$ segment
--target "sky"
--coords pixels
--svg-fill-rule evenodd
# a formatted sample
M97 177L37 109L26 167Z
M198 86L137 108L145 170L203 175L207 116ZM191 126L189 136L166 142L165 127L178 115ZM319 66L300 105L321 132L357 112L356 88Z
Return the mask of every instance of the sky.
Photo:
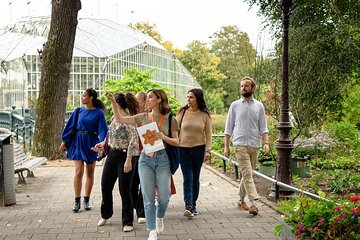
M130 0L126 1L122 0L82 0L82 8L79 12L79 18L104 18L112 20L124 25L131 23L141 22L148 22L156 25L156 28L165 41L171 41L177 48L184 49L192 40L199 40L205 42L210 42L209 37L223 26L232 25L238 26L240 30L247 33L254 48L260 51L266 51L272 48L273 42L271 39L270 31L264 30L261 18L257 16L256 8L251 8L245 3L240 0L224 0L220 1L200 0ZM51 14L51 0L0 0L0 27L18 21L21 17L36 16L46 16Z

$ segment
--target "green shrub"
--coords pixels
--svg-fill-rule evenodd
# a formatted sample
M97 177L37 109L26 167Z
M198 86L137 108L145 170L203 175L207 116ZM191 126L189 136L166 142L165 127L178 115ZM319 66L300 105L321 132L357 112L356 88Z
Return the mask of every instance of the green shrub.
M343 142L348 144L351 149L356 149L360 147L360 135L359 131L355 128L355 125L347 121L343 121L339 122L333 122L326 125L325 127L329 133L331 138L338 141L339 142Z
M334 169L336 170L331 171L330 174L330 181L328 186L332 192L341 193L355 190L360 189L360 175L356 175L352 172L348 170Z
M313 159L325 156L329 148L328 146L325 146L320 143L316 143L312 145L301 145L295 146L291 154L293 159L294 158L304 158Z
M212 128L213 134L224 134L225 125L226 121L226 114L213 114L211 115L212 119Z
M287 201L279 201L280 206L279 210L285 212L285 222L294 228L292 230L297 239L302 240L310 239L319 240L342 239L360 239L360 222L359 220L360 208L359 204L360 200L360 196L354 196L349 199L340 202L337 206L335 202L327 201L319 201L303 197L297 197ZM276 232L279 233L281 229L281 225L276 227Z
M311 162L311 166L320 169L345 169L343 170L351 169L356 170L360 169L360 161L358 155L354 154L354 155L337 156L330 158L320 158L315 160Z
M214 114L220 114L224 112L224 105L222 95L220 92L214 91L210 91L212 92L207 92L205 95L205 101L206 99L208 109Z
M163 89L167 95L173 114L176 114L177 110L180 108L180 104L173 95L172 92L173 90L165 86L151 80L152 77L150 73L156 69L151 69L144 72L139 69L135 68L125 69L125 73L122 79L120 81L119 79L115 80L110 79L105 81L104 86L105 91L101 98L104 102L109 112L106 117L110 119L112 115L110 102L108 101L106 96L108 93L129 92L136 93L141 91L146 92L151 89Z

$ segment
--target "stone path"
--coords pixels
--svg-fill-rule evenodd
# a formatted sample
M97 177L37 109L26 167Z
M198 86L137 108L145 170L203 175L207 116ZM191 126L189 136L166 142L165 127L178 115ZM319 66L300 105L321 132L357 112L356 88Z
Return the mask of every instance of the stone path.
M100 216L100 204L101 200L100 183L102 166L97 166L95 173L95 184L91 198L92 210L86 212L82 210L76 214L72 213L71 209L73 201L73 187L72 183L74 167L67 167L49 166L45 165L36 169L35 174L36 178L27 178L27 184L17 186L17 204L12 206L0 207L0 240L25 239L37 240L42 239L111 239L126 240L147 239L148 233L144 224L134 223L134 231L129 233L122 232L121 219L121 200L116 186L114 191L115 213L105 226L99 227L95 226ZM165 219L165 230L163 235L159 235L158 239L164 240L181 239L252 239L280 239L274 236L274 227L280 223L281 215L262 203L258 206L260 211L258 216L253 216L236 208L235 204L238 199L236 187L225 178L221 177L206 167L204 167L201 176L201 190L198 205L199 215L190 220L183 216L183 210L182 179L181 170L178 170L175 176L175 180L178 194L172 196Z

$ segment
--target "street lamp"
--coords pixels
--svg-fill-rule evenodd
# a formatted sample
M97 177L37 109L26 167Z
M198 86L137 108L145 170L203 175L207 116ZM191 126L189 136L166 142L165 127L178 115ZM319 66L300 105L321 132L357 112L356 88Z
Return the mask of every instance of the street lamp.
M279 137L277 141L276 147L277 153L277 166L276 179L281 182L290 185L292 184L291 161L290 157L293 145L289 137L290 130L292 129L291 124L289 118L289 76L289 34L290 16L293 5L293 0L279 0L279 5L282 11L282 20L283 40L282 63L282 89L281 100L280 119L278 127L279 131ZM280 198L292 197L294 193L290 190L280 188Z

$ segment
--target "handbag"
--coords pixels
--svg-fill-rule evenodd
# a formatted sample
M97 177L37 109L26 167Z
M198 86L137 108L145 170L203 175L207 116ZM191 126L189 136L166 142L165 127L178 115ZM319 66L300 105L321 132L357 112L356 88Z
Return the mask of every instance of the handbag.
M168 156L170 162L170 166L171 174L175 174L179 166L180 155L178 146L174 146L169 144L166 144L165 149ZM169 124L168 137L172 138L171 124L173 115L170 112L169 119Z
M77 131L76 126L78 121L78 117L80 109L81 108L77 108L75 111L75 123L73 128L70 133L69 137L70 141L65 143L66 149L70 149L69 148L74 138Z

